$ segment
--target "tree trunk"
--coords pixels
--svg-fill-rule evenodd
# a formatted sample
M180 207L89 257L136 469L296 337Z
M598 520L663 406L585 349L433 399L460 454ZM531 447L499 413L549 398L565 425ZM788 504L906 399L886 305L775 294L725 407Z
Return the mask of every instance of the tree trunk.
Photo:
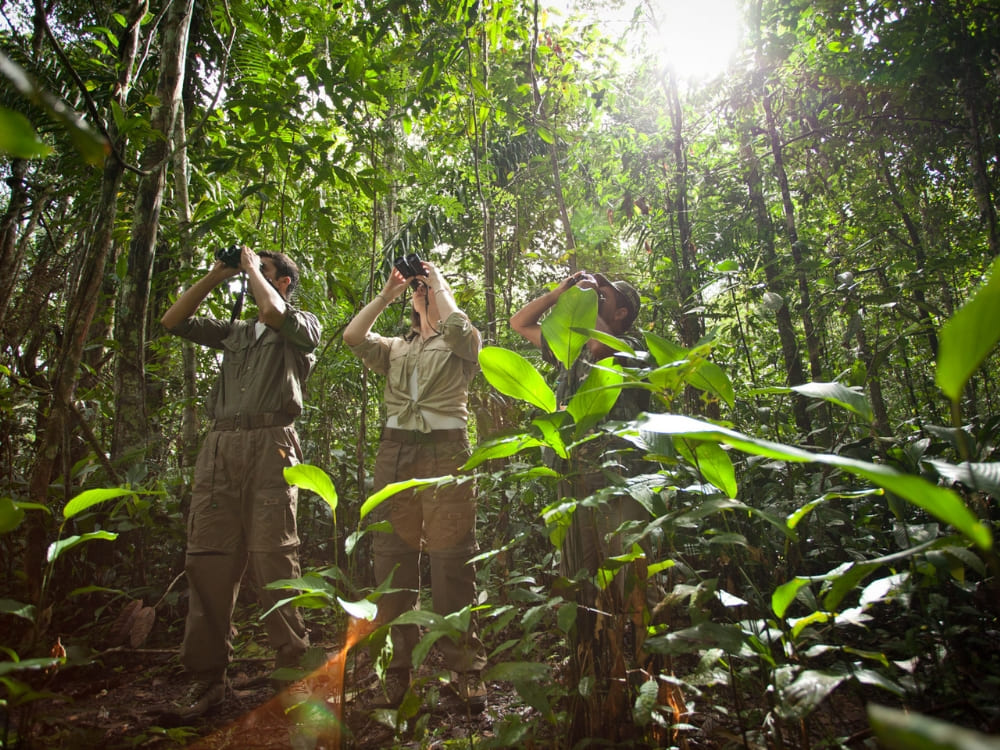
M51 369L51 402L36 441L36 447L28 477L28 491L32 501L45 505L49 498L49 490L70 420L71 402L74 396L85 344L99 304L106 263L113 245L115 224L118 213L118 201L125 165L118 154L122 144L117 142L113 121L110 117L111 154L105 160L98 203L95 210L92 234L81 238L81 262L67 306L64 327L56 361ZM26 584L31 598L38 604L42 603L42 583L47 539L43 513L33 513L26 516L24 553ZM140 23L146 12L145 3L137 2L128 9L128 21L119 43L119 77L114 89L113 98L124 110L137 54Z
M822 366L821 349L812 318L811 301L807 275L804 262L804 243L800 242L797 231L792 198L784 162L783 150L773 111L771 97L765 86L761 96L761 100L765 115L766 127L770 143L776 177L780 188L787 235L792 255L800 299L800 309L809 360L811 377L815 381L822 380Z
M115 339L120 343L115 378L115 414L112 453L114 460L130 454L139 459L146 451L148 422L145 374L147 323L150 287L166 173L169 165L168 151L181 101L193 0L171 4L164 23L160 73L157 92L161 105L153 109L152 126L162 137L154 138L141 157L144 175L139 184L128 257L127 274L122 286Z
M774 233L764 197L762 181L758 161L748 140L743 145L743 161L747 166L746 180L748 188L749 202L752 213L755 217L758 230L758 244L764 257L763 269L767 280L768 290L785 298L787 294L782 281L774 245ZM788 385L797 385L806 382L799 354L799 348L787 301L775 312L776 323ZM805 436L811 432L811 421L803 399L795 398L792 402L795 421L800 432Z

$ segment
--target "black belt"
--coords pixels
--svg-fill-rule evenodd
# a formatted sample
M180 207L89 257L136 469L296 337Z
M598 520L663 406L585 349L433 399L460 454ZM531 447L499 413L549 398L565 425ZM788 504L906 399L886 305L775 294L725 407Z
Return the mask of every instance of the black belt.
M287 426L293 424L294 417L281 413L266 413L249 415L239 414L232 417L214 421L212 431L234 431L250 429L257 429L275 426Z
M467 433L465 429L441 429L425 432L385 427L382 433L382 439L403 443L412 444L457 441L467 440Z

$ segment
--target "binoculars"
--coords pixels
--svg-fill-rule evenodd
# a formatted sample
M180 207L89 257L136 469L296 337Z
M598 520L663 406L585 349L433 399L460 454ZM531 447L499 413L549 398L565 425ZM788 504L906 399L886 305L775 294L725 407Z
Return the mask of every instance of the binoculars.
M415 253L410 253L402 257L395 259L394 266L405 279L414 279L410 284L415 286L415 276L427 276L427 272L422 266L420 257Z
M227 247L221 247L216 250L215 254L215 258L221 261L226 265L233 268L239 268L241 263L242 247L240 243L236 243Z

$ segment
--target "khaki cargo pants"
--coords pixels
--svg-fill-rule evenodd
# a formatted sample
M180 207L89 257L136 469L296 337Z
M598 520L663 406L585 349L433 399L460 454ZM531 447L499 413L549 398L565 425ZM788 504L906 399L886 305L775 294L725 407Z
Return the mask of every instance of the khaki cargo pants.
M297 488L289 486L283 478L283 468L300 462L301 452L294 426L276 426L253 429L209 432L201 449L195 468L192 504L189 517L185 567L191 596L181 651L182 663L190 671L209 678L222 677L229 662L232 648L232 617L242 578L248 568L263 609L267 610L291 592L266 590L263 586L274 580L300 577L296 521ZM271 647L284 653L303 653L309 644L303 619L296 609L286 606L272 612L264 620Z

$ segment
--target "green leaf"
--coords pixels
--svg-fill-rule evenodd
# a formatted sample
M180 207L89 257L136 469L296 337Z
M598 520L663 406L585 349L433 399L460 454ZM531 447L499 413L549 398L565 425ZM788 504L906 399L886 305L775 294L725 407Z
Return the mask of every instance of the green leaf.
M616 365L611 356L596 363L590 370L585 379L567 404L567 412L573 417L576 424L576 435L580 436L606 416L614 405L620 393L624 377L620 366Z
M463 470L472 469L486 461L501 458L506 458L528 449L546 445L546 443L526 434L508 436L485 442L476 447L467 461L463 466Z
M822 399L840 406L856 414L870 424L874 419L874 413L866 397L859 392L836 382L821 383L811 382L791 387L790 390L810 398Z
M119 536L115 533L104 531L96 531L81 535L76 535L51 543L48 548L47 557L48 562L53 562L65 552L80 544L95 540L115 540Z
M805 718L816 708L846 679L847 675L817 670L805 670L789 685L779 692L778 712L785 718L790 719L798 719Z
M363 599L352 602L348 602L337 596L337 601L345 612L352 617L358 620L374 621L377 614L377 605L373 602Z
M14 158L29 159L48 156L52 152L52 148L39 139L28 119L19 113L0 106L0 153L5 153Z
M551 676L551 671L548 665L534 662L502 662L488 669L484 676L486 680L518 683L536 681L548 681Z
M109 488L107 489L94 489L85 491L72 498L63 509L63 515L65 519L69 519L99 503L126 495L136 495L133 490L121 488Z
M585 290L578 287L572 287L560 296L556 304L542 322L541 329L547 345L558 362L568 369L575 361L589 339L588 335L578 331L593 329L596 323L598 310L598 301L596 291L589 289Z
M1000 739L960 726L908 710L904 711L869 703L867 707L868 718L880 746L890 750L1000 750Z
M327 473L318 467L306 463L284 468L284 477L287 483L315 493L329 506L334 518L336 524L336 511L338 503L338 496L335 486Z
M996 323L1000 317L1000 258L993 263L988 282L941 327L935 381L945 395L954 402L958 402L966 383L1000 339L1000 327Z
M0 614L10 614L34 622L36 614L36 609L34 605L27 604L11 599L0 599Z
M0 534L8 533L14 530L19 526L23 519L25 514L24 510L9 497L0 497Z
M928 459L924 462L928 464L943 478L952 483L960 483L973 490L983 492L990 495L996 499L1000 499L1000 462L966 462L956 465L938 459Z
M542 376L525 358L515 352L498 347L486 346L479 352L479 363L486 380L501 393L527 402L546 412L556 411L556 396Z
M736 431L682 415L668 414L648 414L635 423L640 432L687 437L693 439L726 443L746 453L799 463L818 463L835 467L870 481L921 508L937 518L953 526L984 550L991 550L993 542L991 530L980 522L956 494L950 490L931 484L919 476L904 474L886 465L874 464L833 454L815 454L796 447L750 437Z
M704 479L709 482L723 492L727 498L735 498L738 491L734 467L728 453L716 443L708 442L700 442L690 443L684 440L676 440L675 445L679 453L699 470Z
M801 577L797 577L777 587L772 594L771 601L771 607L776 616L780 618L784 618L785 614L801 588L809 585L811 581L809 578Z
M714 363L707 360L698 362L693 373L686 380L694 387L715 395L722 399L731 409L735 404L735 393L730 380L723 369Z
M411 479L388 484L377 492L369 496L363 504L360 511L359 520L363 518L387 499L399 493L415 487L424 487L453 480L454 476L449 476L421 479Z

